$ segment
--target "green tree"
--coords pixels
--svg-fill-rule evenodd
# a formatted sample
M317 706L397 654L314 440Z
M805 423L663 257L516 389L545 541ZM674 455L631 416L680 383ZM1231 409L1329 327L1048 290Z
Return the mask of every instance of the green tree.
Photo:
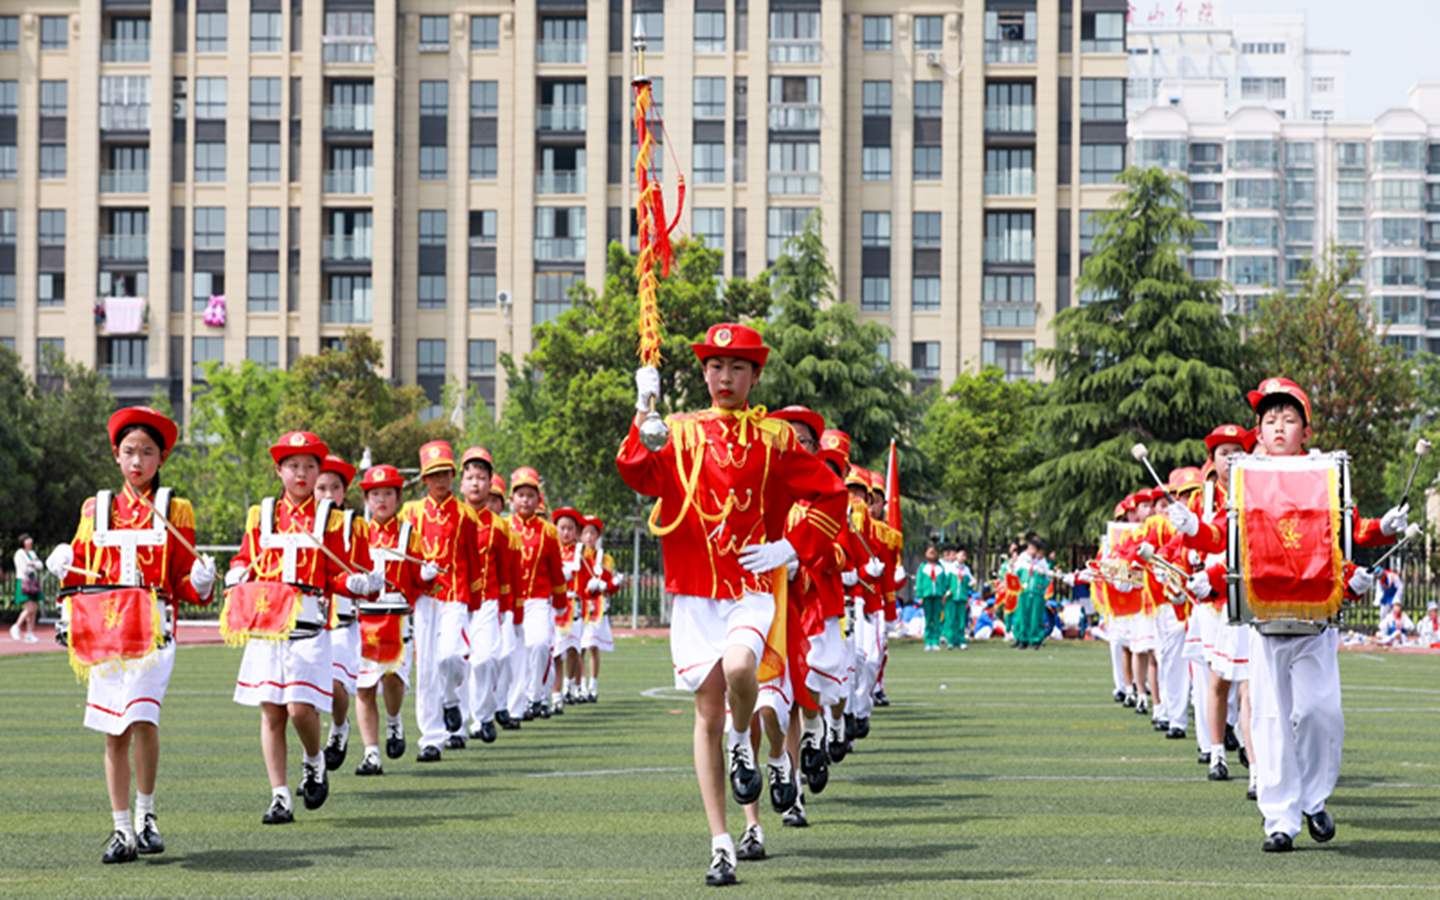
M1356 252L1342 253L1332 241L1320 259L1309 266L1301 276L1302 287L1294 292L1280 290L1260 300L1249 324L1249 347L1253 356L1246 385L1251 388L1266 377L1288 377L1304 389L1312 402L1315 436L1309 446L1323 450L1345 450L1350 455L1354 492L1365 512L1379 513L1395 499L1384 495L1385 466L1401 458L1415 415L1422 411L1418 365L1405 362L1401 348L1385 345L1383 330L1357 282L1363 266ZM1408 473L1408 459L1402 467Z
M940 488L955 510L972 512L980 521L978 576L986 580L994 517L1000 516L1008 525L1018 508L1026 485L1027 475L1040 456L1033 438L1033 406L1040 396L1040 388L1029 381L1007 382L1001 368L987 365L977 373L962 373L926 414L926 429L922 446L931 458L944 462Z
M27 431L35 413L31 396L33 385L20 366L19 356L7 347L0 346L0 504L8 513L0 522L0 558L7 558L16 546L19 535L36 529L37 496L36 481L39 460L29 442ZM41 546L41 537L37 536L36 548Z
M1238 378L1242 342L1237 328L1222 314L1220 283L1195 280L1187 271L1181 254L1203 226L1187 213L1184 180L1157 169L1130 169L1116 179L1124 188L1110 209L1094 215L1101 229L1076 287L1095 299L1062 311L1054 320L1056 347L1035 354L1055 377L1038 412L1038 430L1048 440L1047 457L1032 473L1043 524L1052 540L1092 539L1117 500L1149 479L1129 453L1136 442L1145 442L1157 471L1198 463L1206 454L1201 438L1216 425L1244 416Z

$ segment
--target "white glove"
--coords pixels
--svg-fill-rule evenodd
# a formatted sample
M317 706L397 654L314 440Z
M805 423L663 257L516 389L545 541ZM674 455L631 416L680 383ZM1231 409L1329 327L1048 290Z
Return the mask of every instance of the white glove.
M1372 590L1375 582L1375 576L1367 569L1359 567L1348 582L1349 591L1358 596L1364 596Z
M626 579L625 573L616 571L612 575L612 584L615 588L619 588L624 583Z
M580 563L578 559L567 560L562 562L562 570L567 580L573 577L580 569Z
M793 547L787 539L783 538L777 541L748 546L739 555L739 563L750 572L756 574L763 574L785 565L798 557Z
M657 368L653 366L644 366L635 371L635 380L637 393L636 408L638 412L644 413L649 411L651 398L658 399L660 392L660 379Z
M60 544L54 549L45 562L46 568L56 577L63 580L74 560L74 553L72 547L68 544Z
M798 558L787 563L787 580L794 580L798 571Z
M421 563L420 572L422 580L426 582L432 582L438 577L439 571L439 565L431 560Z
M578 594L573 591L567 591L566 597L572 602L579 599Z
M356 573L348 576L346 580L345 585L347 592L353 595L365 595L373 593L371 586L371 576L367 573Z
M906 568L901 564L897 564L894 570L894 580L896 584L900 584L904 582L907 576Z
M592 577L587 583L587 589L590 594L595 595L602 593L605 589L605 584L604 580L597 577Z
M367 573L370 589L367 593L374 594L378 594L382 592L385 586L385 573L383 568L381 568Z
M1195 567L1199 567L1203 560L1202 554L1196 550L1189 550L1187 556L1190 566Z
M1381 533L1388 537L1405 531L1408 526L1408 503L1402 506L1391 509L1384 514L1380 521Z
M217 571L213 557L209 555L204 555L194 560L190 573L191 583L198 598L203 599L211 595L217 576Z
M872 557L865 567L866 574L872 579L880 577L884 570L883 564L876 558Z
M1212 592L1212 587L1208 574L1203 570L1193 574L1187 583L1187 587L1191 594L1198 600L1202 600L1208 597Z
M225 579L226 588L232 587L248 579L249 571L244 567L238 566L228 570Z
M1188 536L1195 536L1198 532L1200 523L1198 518L1184 503L1171 503L1168 509L1168 517L1176 530Z
M1062 581L1068 586L1074 586L1075 582L1075 575L1072 573L1068 573L1062 576Z
M858 575L855 569L847 570L842 573L842 584L846 587L854 587L858 582Z

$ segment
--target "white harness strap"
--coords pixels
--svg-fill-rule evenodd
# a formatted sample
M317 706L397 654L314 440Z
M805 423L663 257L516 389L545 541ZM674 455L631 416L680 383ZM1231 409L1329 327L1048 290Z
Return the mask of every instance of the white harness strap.
M118 548L120 555L120 573L119 584L128 587L143 587L138 567L138 547L147 547L162 546L167 542L166 530L159 516L152 516L152 527L148 529L131 529L113 530L110 526L111 505L114 497L112 491L101 491L96 495L94 538L95 546ZM168 518L172 490L163 486L156 493L154 504L160 515Z
M306 549L319 552L312 540L303 533L275 533L275 498L267 497L261 501L260 544L261 549L280 549L282 553L282 567L281 580L286 583L296 584L296 568L299 550ZM312 532L313 536L323 542L333 504L329 499L317 502L315 522Z
M384 573L387 562L403 562L410 543L412 524L408 521L401 521L397 546L393 548L384 548L371 545L370 551L375 572ZM403 596L398 592L388 590L384 586L378 598L381 603L401 604L405 603Z

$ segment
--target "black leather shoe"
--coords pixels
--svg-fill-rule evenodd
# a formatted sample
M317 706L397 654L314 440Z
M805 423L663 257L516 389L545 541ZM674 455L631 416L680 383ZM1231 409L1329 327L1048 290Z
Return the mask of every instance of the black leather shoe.
M857 717L856 722L855 739L860 740L867 738L870 732L870 717Z
M1242 745L1239 749L1239 761L1241 766L1247 769L1251 768L1246 748Z
M705 876L705 882L707 886L726 886L736 884L735 862L725 850L716 850L713 855L711 866Z
M454 750L465 749L466 745L466 741L465 737L459 734L451 734L446 740L444 747L445 749Z
M1290 836L1282 832L1276 832L1267 836L1262 845L1262 851L1267 852L1290 852L1293 848L1293 842Z
M136 848L138 853L144 855L162 854L165 849L164 843L159 833L154 813L147 813L141 818L136 836ZM1333 837L1333 822L1331 833ZM1312 824L1312 836L1314 832Z
M494 721L486 721L481 724L479 731L479 738L483 743L488 744L494 743L497 738L497 731Z
M552 712L548 704L538 703L537 706L537 716L543 720L547 720L551 718Z
M521 730L521 720L507 716L505 720L501 722L497 714L497 722L502 730Z
M383 768L381 762L377 759L372 759L368 756L362 759L362 763L356 768L355 773L358 776L376 776L383 775Z
M1126 692L1122 689L1117 689L1112 694L1112 698L1115 703L1123 703L1126 697Z
M799 828L803 828L808 827L808 818L805 812L803 802L803 796L798 798L794 806L793 806L782 815L782 825L786 827Z
M522 715L522 721L529 722L535 719L538 711L536 704L530 704L525 709Z
M306 808L312 810L320 808L325 802L328 797L328 772L318 767L313 768L302 764L303 773L301 791Z
M818 736L803 734L800 745L800 770L808 779L812 779L819 770L825 765L824 736L823 730Z
M1323 809L1312 815L1306 815L1307 824L1310 836L1318 843L1324 843L1333 839L1336 833L1336 825L1334 820L1327 810Z
M420 752L417 756L417 762L428 763L441 761L442 757L440 748L433 745L429 745L422 748Z
M105 852L101 859L103 864L112 864L132 862L138 858L137 845L121 831L117 829L112 832Z
M757 801L763 788L763 780L759 771L754 765L749 753L743 752L751 749L746 745L737 745L729 748L729 774L732 794L737 804L743 806Z
M1239 741L1234 731L1233 727L1227 724L1225 730L1224 745L1227 752L1236 752L1240 747Z
M853 743L856 738L857 730L857 717L852 713L846 712L843 717L844 725L844 735L847 745L847 751L853 748Z
M773 763L768 764L769 784L769 791L772 808L777 814L782 814L795 804L799 791L795 768L793 759L789 759L789 770L788 777L782 777L778 766ZM785 758L790 757L787 750Z
M1158 732L1164 732L1169 730L1169 724L1168 720L1160 719L1154 719L1152 722L1153 729Z
M1221 760L1216 760L1211 766L1207 775L1207 779L1211 781L1223 781L1228 780L1228 767L1225 761Z
M737 844L736 851L736 859L749 861L762 860L766 858L766 852L763 837L763 833L759 825L748 827Z
M1166 734L1166 739L1177 740L1185 739L1187 736L1186 730L1178 726L1172 726Z
M832 730L827 726L827 752L829 760L833 763L841 763L847 754L847 745L843 737L843 731L838 733Z
M890 706L890 701L885 691L884 690L880 690L874 693L873 699L874 705L878 707L886 707Z
M402 732L401 734L388 736L386 743L386 753L389 759L398 759L404 756L407 748L407 742Z
M1258 795L1256 789L1251 787L1247 788L1246 797L1247 801L1254 801L1258 800Z
M510 716L507 709L496 710L495 717L495 721L501 728L505 728L510 720Z
M334 771L344 764L348 750L348 740L338 735L333 735L325 747L323 753L327 771Z
M462 723L462 719L460 710L458 706L450 706L443 709L443 722L447 732L457 732L461 729Z
M1211 761L1211 753L1202 751L1198 754L1197 763L1204 766L1208 766Z
M262 824L268 825L293 823L294 819L293 809L285 804L279 797L273 797L271 805L262 818Z

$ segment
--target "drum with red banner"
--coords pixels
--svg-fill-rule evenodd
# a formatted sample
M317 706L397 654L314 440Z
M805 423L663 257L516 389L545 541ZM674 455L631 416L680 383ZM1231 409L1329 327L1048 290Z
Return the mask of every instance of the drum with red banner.
M168 598L157 589L111 585L89 585L64 589L57 598L62 604L61 632L69 649L70 663L78 678L86 681L93 670L103 673L122 670L141 671L153 664L156 652L171 639L173 628L169 615Z
M1239 456L1230 458L1228 505L1228 613L1231 624L1296 622L1295 633L1304 633L1336 617L1344 598L1344 566L1352 551L1353 505L1350 493L1349 458L1344 452L1289 457ZM1278 623L1261 630L1288 634Z
M361 657L377 664L382 673L398 671L404 658L404 645L412 639L412 626L409 618L412 608L401 593L387 591L380 594L373 600L361 600L356 603L361 635Z
M231 646L242 646L252 639L276 641L297 640L315 637L323 630L329 617L329 605L323 591L316 587L269 581L252 581L234 585L226 591L225 605L221 615L220 632L225 643Z

